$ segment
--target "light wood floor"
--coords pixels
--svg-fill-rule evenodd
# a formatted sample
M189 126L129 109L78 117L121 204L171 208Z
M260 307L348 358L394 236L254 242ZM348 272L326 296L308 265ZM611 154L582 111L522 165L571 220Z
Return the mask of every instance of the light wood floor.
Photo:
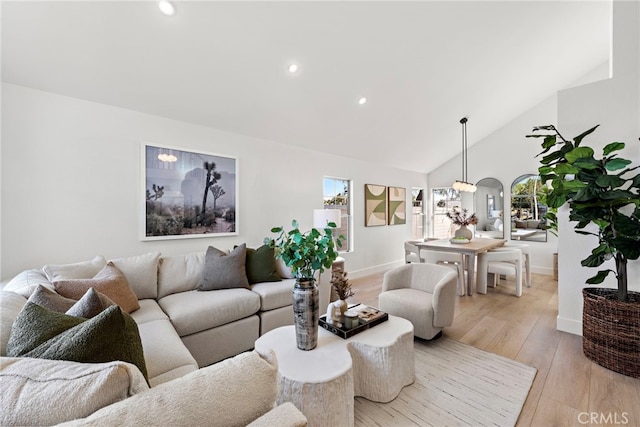
M518 421L518 426L584 426L611 425L640 427L640 380L624 376L608 370L588 360L582 353L582 337L558 331L555 327L557 314L557 283L549 276L533 274L532 287L523 289L522 298L514 296L514 285L512 280L503 281L497 288L489 288L488 294L458 297L454 325L444 329L443 335L487 351L520 361L539 370ZM381 290L383 273L349 280L356 294L348 301L377 306L377 298Z

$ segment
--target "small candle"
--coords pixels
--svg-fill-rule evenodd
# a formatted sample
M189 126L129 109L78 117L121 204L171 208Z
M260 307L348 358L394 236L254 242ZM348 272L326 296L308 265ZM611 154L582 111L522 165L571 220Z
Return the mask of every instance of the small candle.
M346 311L344 315L345 319L345 328L347 329L351 329L358 326L359 324L359 318L356 312L349 310L347 311Z

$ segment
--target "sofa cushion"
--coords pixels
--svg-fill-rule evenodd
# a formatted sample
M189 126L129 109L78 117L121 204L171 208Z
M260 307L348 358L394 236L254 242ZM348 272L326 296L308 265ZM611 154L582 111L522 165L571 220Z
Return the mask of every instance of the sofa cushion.
M144 350L145 363L148 371L149 382L152 387L198 369L198 364L181 340L171 323L168 319L163 319L146 322L138 325L141 339Z
M106 362L119 360L135 364L146 378L147 374L141 341L137 325L133 319L116 305L110 307L90 320L82 318L70 316L49 310L28 301L15 320L7 346L7 355L13 357L29 357L56 360L66 360L80 362Z
M176 330L181 337L229 323L256 314L260 308L260 297L255 293L247 289L238 288L234 289L225 289L209 292L191 291L174 294L164 297L157 302L169 317Z
M101 426L105 425L124 426L192 426L226 427L245 426L273 408L278 393L277 378L277 363L274 356L269 360L265 360L255 352L251 351L198 370L176 380L163 384L97 411L89 417L66 424L64 426Z
M138 299L157 298L158 278L158 269L161 252L151 252L146 254L132 257L115 259L110 261L126 276L128 282Z
M160 260L158 276L158 299L174 293L188 291L196 289L199 282L202 277L202 272L204 267L205 253L202 252L184 255L168 257L164 256Z
M282 280L277 270L275 256L274 248L266 245L262 245L256 249L250 248L246 248L246 274L250 284L265 282L274 282Z
M38 286L41 285L48 289L54 291L55 289L52 283L47 278L43 271L34 269L30 270L26 270L20 273L8 282L2 290L16 292L17 293L28 299Z
M50 282L67 279L84 279L94 277L106 264L106 260L101 256L96 256L95 258L89 261L59 265L45 265L43 268L44 273Z
M127 398L135 394L148 389L145 379L135 365L123 362L113 362L93 364L64 361L56 361L27 358L2 358L0 362L0 382L2 386L0 397L0 425L34 425L38 426L55 424L87 416L104 407Z
M128 313L137 310L139 306L138 300L135 294L132 290L126 278L122 272L110 262L91 279L71 279L54 281L53 283L58 293L66 297L78 300L84 295L89 288L94 288L112 300Z
M287 279L277 283L268 282L255 284L251 286L251 290L260 296L261 311L266 311L278 308L292 305L292 291L295 284L295 279Z
M77 303L77 301L73 299L67 298L41 285L38 285L35 291L31 295L28 300L30 302L53 311L64 313Z
M131 314L132 318L136 321L144 350L144 354L150 385L153 387L158 384L180 377L198 368L198 364L181 340L167 316L155 300L151 299L140 300L140 309Z
M116 304L113 301L93 288L89 288L83 297L64 313L70 316L88 318L92 318L99 314L107 308Z
M245 267L246 263L246 244L240 244L228 254L212 246L208 247L205 257L204 268L202 272L202 277L198 285L197 289L201 291L207 291L232 288L249 288L249 283L247 279Z
M6 356L6 348L10 335L12 326L15 320L27 301L25 297L16 293L7 291L0 291L0 356Z

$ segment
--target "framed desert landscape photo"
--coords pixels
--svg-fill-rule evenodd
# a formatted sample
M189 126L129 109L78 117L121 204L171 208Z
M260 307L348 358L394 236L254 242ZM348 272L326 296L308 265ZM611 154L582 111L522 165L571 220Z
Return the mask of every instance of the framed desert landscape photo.
M406 224L406 189L401 187L388 187L388 224L393 225Z
M150 240L226 236L238 235L237 216L237 174L238 160L233 157L162 146L142 144L142 178L143 190L141 196L143 203L142 240Z
M365 226L382 226L387 225L387 195L386 186L371 184L365 184Z

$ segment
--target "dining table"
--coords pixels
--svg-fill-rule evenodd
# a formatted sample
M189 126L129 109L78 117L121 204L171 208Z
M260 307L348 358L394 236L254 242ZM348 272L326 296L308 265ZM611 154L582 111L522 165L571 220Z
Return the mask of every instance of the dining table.
M506 243L506 239L480 238L474 238L464 243L454 243L448 238L432 240L414 243L421 250L430 250L435 251L460 253L463 257L463 261L467 271L466 291L466 295L472 295L476 282L475 271L477 260L477 255L502 246Z

